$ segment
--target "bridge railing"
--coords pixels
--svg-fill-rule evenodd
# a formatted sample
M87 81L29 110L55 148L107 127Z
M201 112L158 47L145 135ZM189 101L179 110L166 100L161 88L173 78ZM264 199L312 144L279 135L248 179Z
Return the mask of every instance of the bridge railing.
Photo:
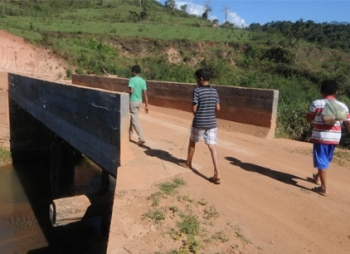
M233 86L221 86L213 85L218 91L220 99L221 111L217 113L218 123L219 127L231 131L246 131L246 125L250 125L252 130L249 134L261 137L273 138L275 133L278 98L279 93L277 90L261 89L245 88ZM161 107L170 108L185 111L191 111L192 94L195 84L158 81L153 81L147 80L149 104ZM111 91L128 92L128 79L120 78L73 74L71 83L83 86L99 88Z

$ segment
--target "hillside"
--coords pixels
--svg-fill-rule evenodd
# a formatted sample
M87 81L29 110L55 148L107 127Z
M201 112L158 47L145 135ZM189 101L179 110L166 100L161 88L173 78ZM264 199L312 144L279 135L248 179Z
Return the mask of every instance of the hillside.
M24 38L28 41L47 48L67 63L64 76L69 79L72 73L82 73L102 75L116 75L122 77L129 77L131 64L139 63L143 69L142 75L148 80L162 80L182 82L193 82L193 74L196 69L203 66L211 68L213 72L212 83L220 85L276 89L280 91L276 136L307 141L310 134L310 126L304 122L304 115L311 100L319 96L318 85L323 78L334 78L341 84L340 99L350 104L350 54L348 41L350 37L350 24L316 24L310 21L286 22L272 22L263 26L256 24L244 29L235 27L231 24L218 24L205 19L189 15L185 12L168 8L155 1L116 0L64 1L43 0L31 1L8 1L0 0L0 28Z

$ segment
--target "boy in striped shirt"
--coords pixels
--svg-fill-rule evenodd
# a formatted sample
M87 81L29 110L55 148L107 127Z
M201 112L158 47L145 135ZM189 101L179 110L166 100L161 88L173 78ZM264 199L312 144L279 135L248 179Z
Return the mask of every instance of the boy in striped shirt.
M180 162L181 167L192 168L192 159L194 154L196 143L202 141L200 140L204 137L205 144L207 144L211 154L214 168L214 175L207 179L214 183L220 183L220 178L218 160L218 155L216 146L217 140L217 132L216 111L220 111L219 97L216 89L210 86L209 81L211 77L211 73L209 69L203 68L196 71L195 74L196 80L198 87L194 89L193 98L192 111L194 115L194 118L192 123L191 132L188 149L188 154L186 162Z
M334 124L325 123L322 119L322 112L328 100L333 100L346 111L346 119L344 122L347 128L350 129L350 116L348 107L343 103L335 99L335 96L338 90L338 85L336 81L332 80L326 80L321 83L320 93L321 91L322 98L314 101L310 104L309 110L306 116L306 120L309 122L313 121L313 127L311 141L313 144L313 161L314 167L318 169L317 173L312 175L316 184L321 185L312 189L314 191L322 195L327 195L327 169L332 160L335 148L339 143L341 138L342 122L337 120Z

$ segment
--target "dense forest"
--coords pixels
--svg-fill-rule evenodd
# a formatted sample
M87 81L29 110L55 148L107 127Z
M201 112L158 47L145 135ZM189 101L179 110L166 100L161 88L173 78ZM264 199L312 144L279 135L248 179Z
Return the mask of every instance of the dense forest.
M350 23L316 23L310 20L305 21L301 19L295 22L285 21L274 21L264 24L253 23L248 27L238 27L228 22L221 24L216 20L207 20L212 7L208 5L205 12L199 17L187 13L185 4L180 10L174 8L175 0L166 1L164 5L154 0L35 0L31 1L15 0L0 0L0 28L20 36L33 43L49 48L58 56L66 60L68 64L65 75L67 79L74 73L82 73L102 75L111 74L123 77L129 77L129 67L136 63L141 64L144 70L142 74L146 79L185 82L193 82L193 71L204 66L212 69L214 74L212 83L218 85L276 89L280 91L276 136L306 141L310 138L310 124L305 122L305 115L312 100L319 97L319 85L322 80L328 78L335 79L340 85L339 99L350 105ZM348 147L348 134L344 134L342 145Z
M255 23L252 24L248 27L253 31L259 31L268 33L273 34L278 33L287 38L292 38L294 41L294 43L302 40L306 42L312 43L333 49L338 49L350 53L350 23L341 23L337 22L329 23L316 23L311 20L305 21L301 19L294 23L289 21L282 21L272 22L262 25Z

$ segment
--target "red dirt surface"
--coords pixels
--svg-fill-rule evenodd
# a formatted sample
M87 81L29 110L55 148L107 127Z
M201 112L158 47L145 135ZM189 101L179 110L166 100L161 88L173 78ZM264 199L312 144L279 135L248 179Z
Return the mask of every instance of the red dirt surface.
M108 253L112 254L169 253L170 251L199 246L197 253L246 253L287 254L304 253L327 254L350 254L350 171L347 163L338 160L332 164L328 173L329 196L324 197L310 190L316 186L311 179L313 173L311 152L312 144L280 139L264 139L236 132L218 131L218 149L222 181L220 185L211 184L206 178L213 174L213 168L208 148L202 143L198 144L194 157L194 171L177 166L177 161L186 157L191 114L164 109L151 106L149 114L141 113L141 122L146 138L146 146L140 147L131 142L131 150L135 158L118 169L117 183L111 229L109 238ZM52 56L47 50L36 48L19 38L0 31L0 52L1 56L0 71L20 73L45 79L49 78L55 80L64 73L63 64ZM6 87L0 79L0 141L6 141L8 114L5 101ZM172 181L176 177L182 179L187 183L178 188L175 195L160 195L157 205L150 196L160 191L157 184ZM191 243L184 232L180 231L178 224L185 216L193 216L199 223L201 230ZM160 211L165 216L157 224L149 218L150 211Z

